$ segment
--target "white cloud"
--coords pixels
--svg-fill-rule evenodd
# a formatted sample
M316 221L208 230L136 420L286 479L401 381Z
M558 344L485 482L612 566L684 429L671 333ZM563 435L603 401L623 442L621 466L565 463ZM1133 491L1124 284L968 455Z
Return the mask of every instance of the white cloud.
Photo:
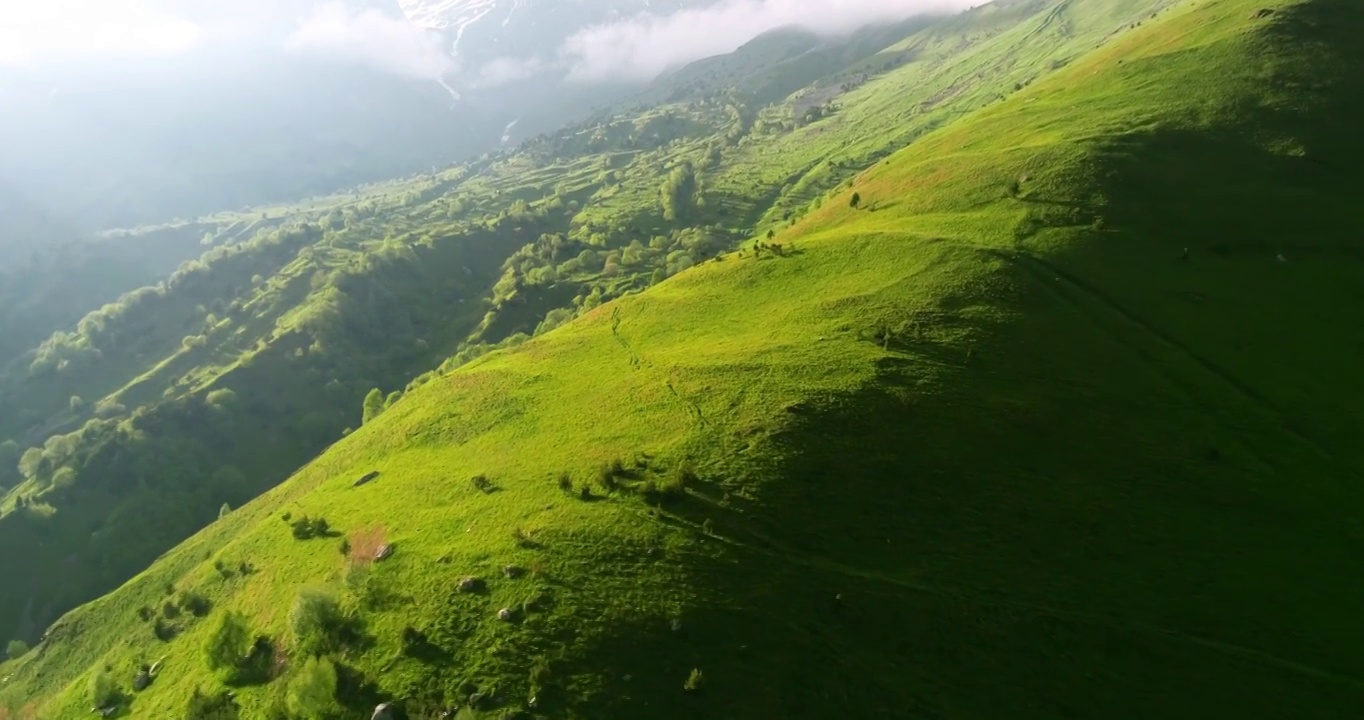
M0 66L29 64L93 56L124 55L153 56L171 55L192 48L200 39L200 28L188 20L156 11L141 0L0 0Z
M417 78L439 80L454 69L454 62L441 49L435 37L403 18L393 17L372 9L356 12L339 3L332 2L321 6L286 40L286 47L290 50L363 61L389 72Z
M708 8L684 10L665 16L643 16L584 29L566 40L562 52L570 68L570 78L586 82L614 78L647 80L681 64L732 51L766 31L793 25L828 35L842 35L873 23L902 20L919 14L962 10L982 0L725 0Z
M529 78L546 69L546 63L539 58L527 58L499 57L479 67L477 76L474 80L475 87L497 87Z

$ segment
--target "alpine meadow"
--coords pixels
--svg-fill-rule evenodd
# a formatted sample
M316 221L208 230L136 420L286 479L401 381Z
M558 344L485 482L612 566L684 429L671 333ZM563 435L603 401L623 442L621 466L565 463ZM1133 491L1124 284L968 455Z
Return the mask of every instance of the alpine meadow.
M327 123L369 133L389 114L463 154L434 157L422 174L384 180L375 171L421 169L419 132L385 140L403 153L382 158L341 141L313 166L270 144L252 174L288 165L276 188L179 188L194 199L136 227L100 228L28 208L24 180L0 176L0 636L0 720L59 720L95 716L166 720L965 718L1349 718L1364 708L1364 189L1364 4L1354 0L1000 0L968 9L875 23L841 36L786 25L631 88L616 87L544 133L470 152L398 84L377 94L393 104ZM136 176L120 191L159 200L176 178ZM162 212L151 201L103 214Z

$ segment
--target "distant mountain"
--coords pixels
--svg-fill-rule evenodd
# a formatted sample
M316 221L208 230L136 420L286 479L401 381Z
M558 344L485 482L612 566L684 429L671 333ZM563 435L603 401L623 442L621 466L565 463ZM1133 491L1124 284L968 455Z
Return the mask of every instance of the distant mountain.
M434 82L396 76L357 64L342 64L274 53L239 61L203 54L176 64L71 65L12 75L0 81L0 181L25 190L32 213L45 213L83 231L131 225L331 191L359 183L425 170L481 150L498 139L503 123L480 118L475 107L456 108L449 92Z
M228 9L218 3L176 4L176 13L205 29L202 47L175 59L97 60L6 70L0 77L0 182L25 189L25 213L52 217L77 234L325 193L368 182L432 169L570 123L638 89L634 86L564 86L561 72L532 65L509 81L488 82L486 68L502 59L546 57L577 29L641 11L667 12L697 2L628 0L458 0L448 1L349 0L337 2L247 0Z

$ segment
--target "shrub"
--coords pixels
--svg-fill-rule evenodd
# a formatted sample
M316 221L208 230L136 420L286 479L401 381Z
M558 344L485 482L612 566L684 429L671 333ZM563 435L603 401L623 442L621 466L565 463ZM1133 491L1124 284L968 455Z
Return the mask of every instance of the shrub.
M305 720L325 720L339 709L336 699L337 681L337 673L334 664L326 658L309 658L298 670L288 684L286 696L286 704L292 716Z
M225 388L212 391L208 393L205 399L208 405L218 407L227 407L233 405L236 400L236 393L230 389Z
M184 720L237 720L240 714L240 709L230 694L225 691L212 695L208 695L196 687L191 697L184 716Z
M244 616L234 612L225 612L219 614L209 630L203 645L202 650L206 665L225 682L233 682L252 649L251 631Z
M362 407L362 424L367 424L382 414L385 409L385 397L380 389L374 388L368 393L364 399Z
M564 472L558 477L558 485L560 490L566 493L572 493L574 485L571 474Z
M155 622L153 628L154 635L159 641L168 642L174 638L178 633L178 628L175 626L158 617Z
M196 617L204 617L211 611L212 605L208 598L201 594L191 591L184 591L179 598L179 604L180 608L188 612Z
M352 622L344 614L336 597L327 591L315 588L305 588L297 597L291 610L290 621L295 647L306 655L320 655L345 644L353 634Z
M659 490L665 497L674 499L682 497L688 487L694 484L697 479L695 472L687 465L680 465L671 472L659 486Z
M331 532L329 522L324 518L311 518L306 515L290 523L293 537L297 540L306 540L318 537L325 537Z
M7 646L7 656L12 660L16 660L28 653L30 649L26 642L19 640L11 640Z
M88 685L89 699L95 708L104 708L114 704L121 698L121 692L110 673L106 670L101 668L96 670L90 678Z
M698 692L703 689L705 683L704 676L701 670L697 669L693 669L683 687L686 692Z
M472 486L479 492L488 493L492 491L493 487L492 483L486 475L481 474L474 477L470 480Z
M613 463L603 464L598 473L598 483L606 493L610 493L615 491L618 487L617 477L623 470L620 461L616 459Z

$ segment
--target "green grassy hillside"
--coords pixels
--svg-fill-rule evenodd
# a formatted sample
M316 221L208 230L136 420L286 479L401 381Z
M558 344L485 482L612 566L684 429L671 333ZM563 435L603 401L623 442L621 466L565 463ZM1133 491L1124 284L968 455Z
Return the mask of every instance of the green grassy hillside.
M116 693L129 717L310 717L319 685L338 706L313 716L365 718L384 699L423 719L459 705L459 717L1350 717L1364 685L1360 508L1359 355L1361 149L1354 135L1364 117L1364 9L1347 0L1212 0L1178 5L996 102L982 89L975 105L899 152L878 157L870 135L843 156L877 161L790 227L753 200L776 234L610 303L584 308L575 322L430 378L276 489L214 523L112 594L62 617L29 655L0 669L0 698L14 717L73 718ZM1004 24L982 43L1023 43L1020 33L1108 27L1121 2L1057 2L1042 23ZM834 121L852 125L921 69L910 66L856 89ZM334 598L319 631L299 599ZM237 667L211 672L205 648L225 646ZM140 665L161 661L155 681L138 693L130 687ZM189 706L195 695L221 698L216 716ZM230 613L240 613L240 639L219 631ZM705 211L726 191L716 171ZM335 667L334 691L311 654Z
M363 420L362 400L373 395L378 410L402 389L424 383L495 348L510 347L738 246L746 238L779 230L820 206L825 192L934 127L1016 90L1167 3L1055 5L1034 0L986 6L964 16L878 28L788 58L780 32L694 70L718 64L724 72L692 75L680 101L625 108L533 140L521 148L440 171L291 205L228 213L136 231L37 264L8 295L24 299L0 325L11 355L29 346L34 332L128 282L119 265L147 272L184 258L185 242L214 246L154 285L129 292L12 360L0 374L0 511L0 546L28 548L23 554L0 555L0 636L32 642L61 614L118 586L216 516L224 503L235 507L275 485ZM100 281L83 282L89 268L110 270ZM118 264L103 261L97 249L122 253ZM144 256L162 244L168 250L156 264ZM787 98L790 86L820 80ZM665 78L659 92L677 87L675 78Z

